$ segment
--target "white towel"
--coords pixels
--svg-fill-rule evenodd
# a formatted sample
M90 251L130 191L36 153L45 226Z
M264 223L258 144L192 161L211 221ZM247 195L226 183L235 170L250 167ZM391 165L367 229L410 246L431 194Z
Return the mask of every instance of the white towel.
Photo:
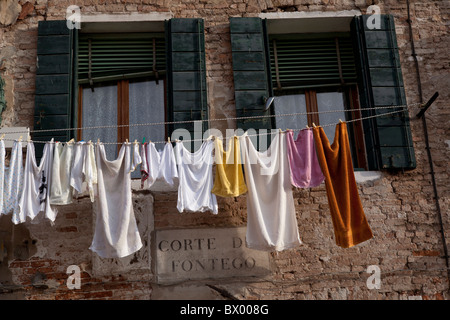
M74 151L74 158L70 176L70 184L74 189L76 195L80 194L87 188L90 196L91 202L94 202L95 194L95 185L97 182L97 170L96 166L95 159L94 147L92 143L85 143L84 141L80 141L75 144Z
M63 205L72 203L73 197L73 189L70 185L70 178L71 170L73 162L73 143L68 143L64 146L58 141L55 145L54 156L52 170L52 178L50 192L50 204L57 205Z

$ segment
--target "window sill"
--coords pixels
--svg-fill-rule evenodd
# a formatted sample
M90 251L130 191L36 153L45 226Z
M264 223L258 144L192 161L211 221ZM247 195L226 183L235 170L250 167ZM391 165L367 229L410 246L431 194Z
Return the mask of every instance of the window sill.
M354 172L355 176L355 179L357 184L360 184L369 182L373 182L377 180L381 179L382 175L381 171L356 171Z

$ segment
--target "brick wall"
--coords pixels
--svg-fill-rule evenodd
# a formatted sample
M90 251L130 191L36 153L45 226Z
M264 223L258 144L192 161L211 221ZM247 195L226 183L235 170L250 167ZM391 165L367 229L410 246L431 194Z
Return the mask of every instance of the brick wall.
M417 170L396 173L382 172L379 178L358 184L361 200L375 238L351 249L343 249L336 246L324 187L294 191L299 229L304 245L298 249L271 254L272 274L268 277L250 281L234 278L215 282L214 286L240 299L407 299L415 295L427 299L449 299L449 290L444 253L421 120L413 118L419 109L410 109L412 132L417 161ZM88 249L93 235L94 212L88 197L83 196L72 205L61 207L54 226L47 223L13 226L7 215L0 218L0 237L8 253L0 264L0 298L35 299L138 299L177 298L177 292L197 297L224 298L204 282L182 283L164 288L156 284L151 269L151 229L244 226L246 222L246 197L227 199L219 198L219 212L217 216L207 213L179 213L176 208L176 190L146 192L135 189L133 198L140 231L144 236L145 248L127 259L100 259ZM206 61L209 103L212 118L234 117L234 92L228 17L233 16L258 16L260 12L283 11L320 11L365 10L372 1L329 0L285 0L156 1L152 0L104 1L95 0L73 1L19 1L23 11L17 13L17 21L0 29L0 75L6 82L7 110L2 114L4 126L32 126L35 87L37 24L39 20L64 19L66 7L71 4L79 5L82 13L130 13L171 12L174 17L202 17L205 21ZM440 97L427 112L429 137L446 237L450 240L449 203L450 110L446 104L450 97L448 42L447 27L450 7L447 1L411 1L414 36L419 62L424 99L439 91ZM381 7L382 12L395 15L398 41L408 103L417 103L419 98L415 67L411 52L405 1L373 1ZM69 264L81 267L82 282L81 289L69 290L65 284L69 276L66 272ZM366 272L368 265L378 265L381 271L381 288L371 290L365 285L370 273ZM236 124L212 121L212 126L224 129Z

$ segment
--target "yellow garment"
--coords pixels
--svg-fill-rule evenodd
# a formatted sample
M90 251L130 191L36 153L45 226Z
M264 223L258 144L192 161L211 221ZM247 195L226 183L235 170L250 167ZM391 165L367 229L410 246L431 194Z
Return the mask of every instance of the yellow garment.
M222 140L218 138L215 139L215 152L216 172L214 184L211 192L219 196L226 197L236 197L247 192L247 187L245 183L242 169L240 151L240 146L238 137L236 136L229 140L227 152L224 152Z
M323 173L325 177L325 184L335 235L336 244L341 247L346 248L351 247L367 240L371 239L373 235L366 218L359 195L355 179L350 150L346 124L342 122L336 125L335 137L332 145L331 145L322 127L315 127L313 131L316 147L318 159Z

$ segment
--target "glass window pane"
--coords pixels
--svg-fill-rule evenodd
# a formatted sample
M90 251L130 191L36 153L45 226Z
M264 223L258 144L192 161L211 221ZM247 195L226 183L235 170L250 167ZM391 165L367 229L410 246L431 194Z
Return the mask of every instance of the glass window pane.
M82 127L113 125L117 125L117 85L110 85L106 86L96 87L93 92L90 87L83 88L82 103ZM117 142L117 127L112 128L84 129L82 135L83 140L97 142L97 138L102 142ZM105 150L109 160L114 160L117 155L117 145L105 145Z
M130 124L155 123L165 121L164 88L164 81L159 81L158 85L155 81L143 81L139 82L131 82L129 85L129 114ZM131 126L129 131L130 133L130 141L138 140L136 141L142 142L143 138L147 141L165 141L165 125L151 125L149 126ZM157 144L155 145L158 150L162 150L164 144Z
M157 85L156 81L142 81L138 82L130 82L129 87L129 116L130 124L158 123L166 121L165 120L164 87L164 81L159 81ZM165 140L165 125L150 125L148 126L130 126L129 130L130 136L130 141L134 141L135 139L139 142L142 142L144 137L146 142L151 141L156 142ZM132 174L132 178L140 178L140 164ZM155 146L157 150L161 151L165 145L161 143L157 143Z
M334 110L338 112L326 113L319 113L319 119L321 125L334 124L338 123L340 118L343 122L345 119L344 94L339 92L326 92L324 93L317 93L317 99L318 111L320 112ZM331 144L333 143L335 134L335 126L325 126L324 130Z
M306 100L304 94L298 94L294 95L290 95L280 96L275 97L274 104L274 109L275 115L278 115L294 113L306 113ZM302 129L306 127L307 123L307 115L285 116L280 116L275 118L276 126L277 130L279 128L283 130L290 129ZM294 135L295 137L298 133L298 130Z

